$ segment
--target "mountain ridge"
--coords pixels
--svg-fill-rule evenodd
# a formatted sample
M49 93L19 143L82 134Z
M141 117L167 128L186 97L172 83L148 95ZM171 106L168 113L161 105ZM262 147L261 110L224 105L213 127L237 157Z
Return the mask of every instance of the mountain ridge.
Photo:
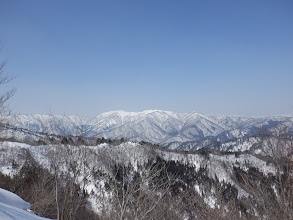
M27 115L18 115L10 118L10 126L26 129L33 132L70 136L99 137L114 139L126 138L135 141L145 141L166 146L171 147L172 143L181 143L209 139L224 141L254 135L258 132L267 129L269 130L281 125L287 126L293 128L293 116L265 116L261 117L233 116L213 116L194 112L188 113L177 113L169 111L157 110L148 110L140 112L128 112L119 110L102 113L92 119L73 115L43 115L39 114Z

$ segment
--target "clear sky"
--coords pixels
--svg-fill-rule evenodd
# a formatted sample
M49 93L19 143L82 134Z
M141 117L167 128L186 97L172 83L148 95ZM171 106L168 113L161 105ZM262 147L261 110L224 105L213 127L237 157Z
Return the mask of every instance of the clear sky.
M18 0L0 0L0 40L4 47L0 54L1 60L7 59L6 72L18 77L10 84L18 89L10 104L15 113L39 113L72 114L91 116L110 110L140 111L148 109L159 109L180 112L198 112L219 115L260 115L293 114L293 1L273 0L176 0L82 0Z

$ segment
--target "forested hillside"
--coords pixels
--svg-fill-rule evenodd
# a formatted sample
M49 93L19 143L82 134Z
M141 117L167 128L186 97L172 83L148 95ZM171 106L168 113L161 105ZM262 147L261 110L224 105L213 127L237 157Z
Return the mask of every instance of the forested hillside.
M49 218L72 219L257 219L261 218L270 219L292 219L293 184L292 169L292 139L280 139L276 142L276 137L269 136L266 140L274 149L271 155L262 155L249 152L227 152L212 150L200 150L193 152L183 152L170 150L144 142L135 143L122 140L112 141L102 138L100 144L88 145L78 140L68 143L55 142L44 144L37 143L29 144L5 141L1 142L1 187L16 193L32 204L32 210L37 214Z

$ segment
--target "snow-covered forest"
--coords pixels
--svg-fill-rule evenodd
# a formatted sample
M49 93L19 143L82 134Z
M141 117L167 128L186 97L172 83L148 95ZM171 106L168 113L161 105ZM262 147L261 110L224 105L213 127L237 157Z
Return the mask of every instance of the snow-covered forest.
M0 150L1 170L1 183L0 187L16 193L31 204L31 210L38 215L54 219L202 219L257 219L261 218L270 219L290 219L292 215L292 153L292 138L267 136L262 138L261 143L271 149L270 155L258 154L249 151L239 152L220 151L205 149L189 152L183 152L166 149L162 147L144 142L137 143L124 140L111 141L104 138L101 143L92 145L86 144L86 140L80 138L70 143L52 142L31 144L7 141L2 141Z

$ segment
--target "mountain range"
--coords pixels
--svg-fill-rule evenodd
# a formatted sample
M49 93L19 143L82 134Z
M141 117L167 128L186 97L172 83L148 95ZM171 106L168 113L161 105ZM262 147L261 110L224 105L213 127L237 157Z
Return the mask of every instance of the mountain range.
M112 139L126 138L133 141L144 141L161 145L168 148L175 149L179 148L183 151L186 144L191 145L200 141L206 140L221 141L221 142L230 141L239 138L252 136L264 131L272 129L278 126L282 125L293 128L293 117L287 116L253 117L231 116L214 116L197 113L176 113L168 111L156 110L148 110L141 112L112 111L103 113L91 119L73 115L66 116L58 115L42 115L38 114L28 115L18 115L10 118L9 126L15 128L24 129L30 132L52 134L66 136L80 136L92 138L101 137Z

